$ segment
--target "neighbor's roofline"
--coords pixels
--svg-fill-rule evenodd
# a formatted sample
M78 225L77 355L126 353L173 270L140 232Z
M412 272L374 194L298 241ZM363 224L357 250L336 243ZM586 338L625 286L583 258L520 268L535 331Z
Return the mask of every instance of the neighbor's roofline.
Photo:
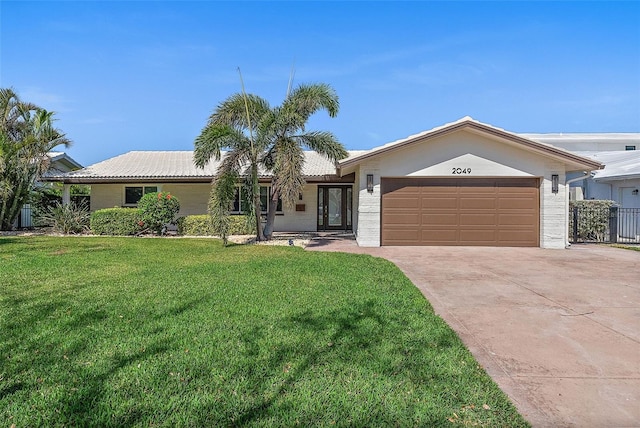
M371 150L366 153L350 158L338 162L339 169L355 165L363 161L413 144L417 142L446 135L465 128L471 128L505 139L515 142L535 151L558 158L580 164L590 170L601 169L604 167L601 163L590 159L579 156L562 149L525 138L511 132L479 122L467 116L457 121L417 134L408 137Z

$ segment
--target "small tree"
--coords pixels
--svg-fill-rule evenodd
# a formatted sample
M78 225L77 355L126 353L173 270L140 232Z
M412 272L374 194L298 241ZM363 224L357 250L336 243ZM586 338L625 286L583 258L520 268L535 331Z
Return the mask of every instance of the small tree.
M141 211L142 221L145 227L155 232L159 235L162 234L165 225L173 222L180 208L179 200L167 192L152 192L143 196L138 203L138 207Z
M31 103L22 102L11 89L0 88L0 230L10 230L22 207L28 200L31 191L35 182L48 167L50 162L48 152L59 145L68 146L70 142L62 131L54 127L54 113L45 110Z

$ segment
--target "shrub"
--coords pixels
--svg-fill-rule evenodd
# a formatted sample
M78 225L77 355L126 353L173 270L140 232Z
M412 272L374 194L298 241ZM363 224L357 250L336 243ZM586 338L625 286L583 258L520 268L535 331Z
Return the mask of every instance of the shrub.
M90 214L86 203L77 204L73 203L67 205L57 202L55 205L46 207L43 212L39 213L37 221L40 224L51 226L55 232L66 234L78 234L89 231L90 221Z
M90 226L92 233L99 235L105 234L108 235L133 235L139 233L143 228L140 209L134 208L121 208L116 207L94 211L91 215L90 222Z
M177 198L166 192L152 192L143 196L138 203L138 207L141 211L142 219L145 227L156 232L157 234L161 234L165 225L173 222L180 208L180 204Z
M229 232L230 235L250 235L256 233L254 221L256 219L252 216L238 215L230 217Z
M184 217L177 220L178 228L178 233L182 235L199 236L220 236L219 231L216 231L210 215L193 215ZM243 215L229 216L229 235L239 235L254 234L255 230L248 217Z
M615 205L615 202L610 200L582 200L578 201L571 201L569 206L570 214L570 227L569 234L573 234L574 222L574 210L578 208L577 225L578 237L580 240L597 241L603 241L608 233L609 229L610 210L611 206Z
M178 233L182 235L199 236L208 236L217 235L214 231L213 224L210 216L205 214L206 215L194 215L178 218Z

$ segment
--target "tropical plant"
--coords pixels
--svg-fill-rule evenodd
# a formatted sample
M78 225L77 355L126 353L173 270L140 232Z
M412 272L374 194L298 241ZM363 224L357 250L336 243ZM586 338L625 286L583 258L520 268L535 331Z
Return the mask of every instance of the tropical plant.
M69 146L71 143L61 131L53 126L54 120L54 113L41 108L33 104L21 101L12 89L0 88L0 230L10 230L21 208L28 200L30 191L38 177L48 168L49 162L48 152L60 145Z
M263 160L265 167L272 172L272 188L264 233L268 238L272 235L278 201L280 198L286 206L291 207L302 192L305 182L303 174L304 156L304 149L308 148L335 162L347 156L346 150L332 133L324 131L306 131L307 122L312 115L321 110L326 110L330 117L335 117L339 109L339 99L332 87L326 84L310 84L299 86L288 93L283 103L269 112L264 123L270 144Z
M229 97L218 106L195 141L194 162L197 167L204 167L213 157L218 161L222 160L212 184L212 190L209 211L226 242L226 229L225 225L235 193L235 186L239 177L244 177L242 189L250 201L248 214L255 219L258 241L264 240L260 214L261 213L259 179L259 167L267 147L267 142L259 127L262 121L271 110L267 101L258 96L242 92ZM228 150L222 159L223 148Z
M235 195L235 185L239 177L245 177L243 189L251 201L250 210L255 219L258 241L272 236L277 204L280 198L289 208L294 204L305 183L302 173L304 162L304 149L309 148L334 161L346 157L347 153L344 148L330 132L306 131L306 124L312 114L325 109L332 118L337 114L339 107L337 94L328 84L301 85L288 93L283 103L272 109L268 102L257 95L241 93L233 95L219 105L196 140L194 161L197 166L204 167L212 157L222 162L213 183L212 198L209 206L211 214L223 228ZM272 173L271 194L265 227L261 228L261 211L258 172L260 170ZM223 159L222 149L229 149Z
M159 235L163 233L166 225L173 222L180 208L180 204L178 199L167 192L152 192L144 195L138 203L138 207L141 213L141 220L144 224L144 227L149 229L155 232Z
M47 207L45 211L38 216L37 221L41 224L51 226L54 232L65 234L80 234L90 231L90 213L86 203L76 204L75 203L65 204L58 202L55 205Z

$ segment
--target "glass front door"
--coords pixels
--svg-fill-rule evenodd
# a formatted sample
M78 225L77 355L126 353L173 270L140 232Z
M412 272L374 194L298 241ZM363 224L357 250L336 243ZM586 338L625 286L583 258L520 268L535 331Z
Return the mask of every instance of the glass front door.
M318 186L318 230L351 230L351 218L352 190L351 186Z

